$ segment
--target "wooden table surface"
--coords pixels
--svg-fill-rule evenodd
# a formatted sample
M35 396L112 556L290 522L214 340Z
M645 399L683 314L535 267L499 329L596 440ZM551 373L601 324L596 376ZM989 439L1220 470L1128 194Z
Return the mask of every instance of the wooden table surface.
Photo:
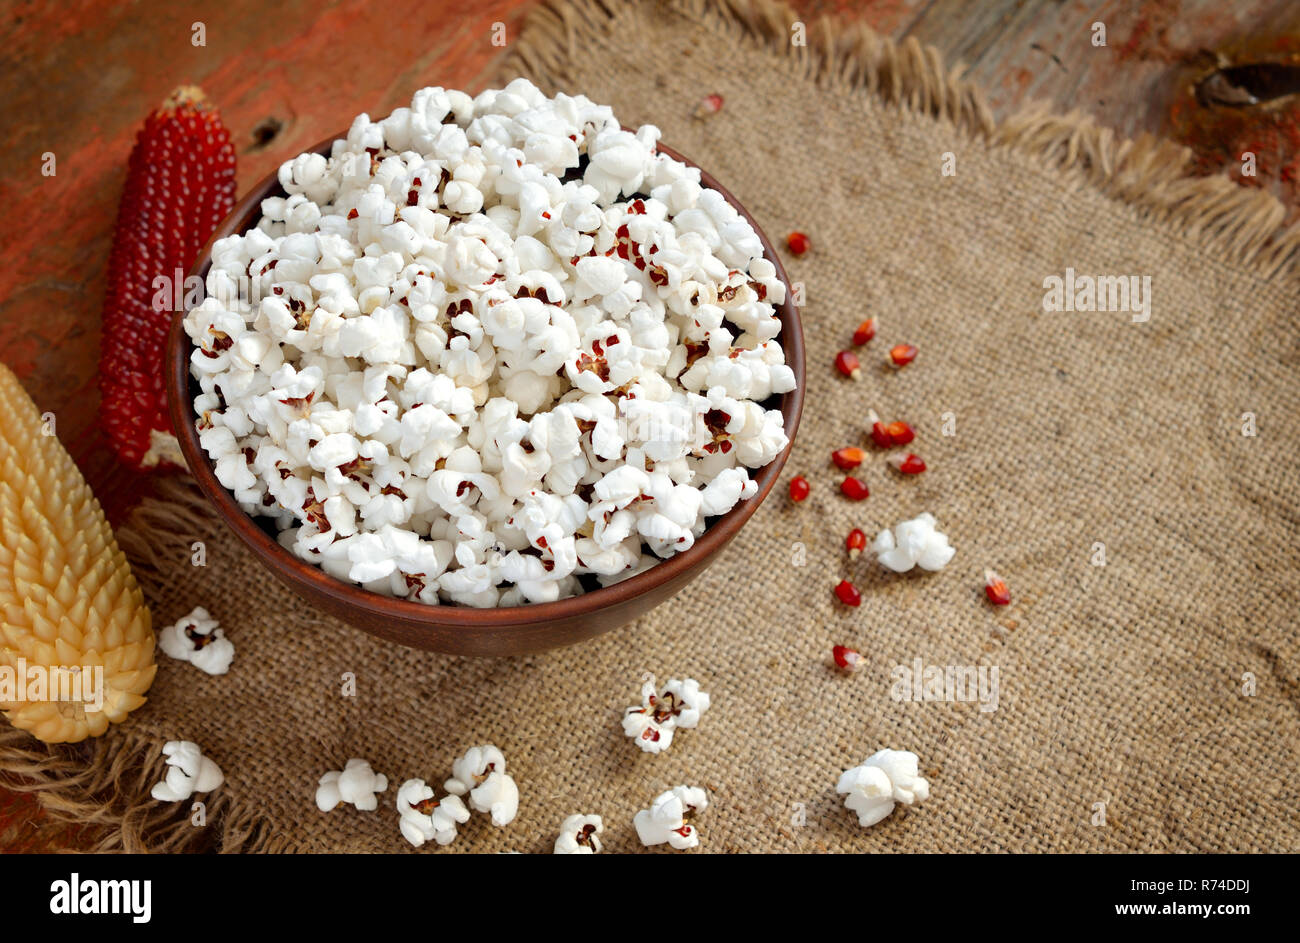
M452 0L287 0L274 8L249 0L196 3L4 2L0 14L9 39L0 50L0 165L0 204L7 222L0 259L0 356L20 377L41 408L57 416L57 430L116 523L148 491L150 482L117 465L96 426L99 317L111 233L129 152L142 118L178 84L199 83L220 108L237 146L240 193L293 153L342 127L355 113L386 114L423 85L481 89L506 49L492 44L493 24L504 22L508 44L537 0L481 0L471 6ZM1081 0L797 0L794 5L807 19L826 13L862 20L882 34L935 45L949 64L964 61L1000 117L1037 98L1060 110L1080 109L1129 137L1148 131L1181 140L1193 149L1200 171L1239 173L1241 151L1256 152L1259 175L1241 182L1270 189L1295 208L1300 164L1300 95L1242 109L1198 104L1192 84L1216 67L1249 62L1300 63L1300 5L1288 0L1148 0L1140 2ZM76 844L75 836L46 822L29 795L0 788L0 850L38 850ZM56 155L56 175L40 172L47 152ZM1106 46L1094 46L1095 23L1105 24ZM201 23L205 45L192 42Z

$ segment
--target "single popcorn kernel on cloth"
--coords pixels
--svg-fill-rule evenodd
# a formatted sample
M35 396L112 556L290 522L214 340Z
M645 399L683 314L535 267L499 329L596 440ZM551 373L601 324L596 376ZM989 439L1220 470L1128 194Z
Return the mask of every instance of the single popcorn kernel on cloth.
M151 791L152 798L161 802L176 802L188 800L196 794L211 792L224 783L224 775L215 762L202 754L199 746L192 741L169 741L162 747L167 769L164 780L154 785Z
M348 759L343 771L328 771L320 777L315 797L317 808L323 812L328 812L344 803L353 805L358 810L373 811L378 808L378 796L389 788L386 775L375 773L368 761L358 758Z
M955 554L955 549L950 546L947 536L936 529L936 521L932 514L923 513L917 517L896 525L892 531L887 528L879 532L872 544L872 549L881 565L895 572L906 572L917 566L925 570L936 571L945 567Z
M53 434L45 434L41 414L11 371L0 363L0 708L13 725L48 743L75 742L101 734L142 704L155 675L154 640L149 610L101 508L67 452ZM44 684L38 695L31 678L34 669L43 669ZM2 681L4 677L28 679L22 687Z
M501 751L492 744L473 747L453 763L453 777L445 782L444 787L451 795L461 797L468 795L470 807L476 811L490 813L492 822L497 827L505 826L514 820L518 810L519 794L515 780L506 773L506 761Z
M202 607L197 607L175 623L165 627L158 634L158 645L168 656L191 664L210 675L222 675L228 672L235 653L233 643L226 637L218 622Z
M693 169L659 152L655 126L625 132L609 107L562 94L549 98L523 79L478 95L428 87L384 119L360 115L327 156L303 154L280 166L283 195L265 199L255 228L214 243L205 299L184 318L199 394L193 403L200 443L245 513L273 517L282 546L331 575L378 593L435 605L508 606L547 602L620 581L693 546L711 521L758 493L751 471L771 463L789 444L774 398L794 389L796 380L778 340L786 288L749 222Z
M837 792L845 796L845 805L858 815L860 827L869 827L878 823L890 814L898 803L909 805L929 798L929 783L918 774L919 761L916 753L883 749L869 757L861 766L846 770L837 783Z
M603 831L603 822L601 816L576 814L566 818L560 828L560 834L557 838L554 847L554 854L593 854L600 853L602 846L599 836Z
M435 799L435 791L421 779L412 779L404 782L399 788L396 804L399 814L399 828L402 835L415 847L420 847L431 840L440 845L448 845L457 837L458 827L469 820L471 813L459 796L447 795Z
M653 681L646 681L641 689L642 705L626 708L623 720L623 729L626 736L631 737L642 751L654 754L667 750L672 743L675 730L695 728L712 701L710 696L701 690L698 681L671 679L658 690Z
M708 806L707 792L702 788L678 785L656 797L649 808L638 812L633 819L639 840L647 847L667 843L674 849L683 850L697 847L699 843L698 831L688 821Z

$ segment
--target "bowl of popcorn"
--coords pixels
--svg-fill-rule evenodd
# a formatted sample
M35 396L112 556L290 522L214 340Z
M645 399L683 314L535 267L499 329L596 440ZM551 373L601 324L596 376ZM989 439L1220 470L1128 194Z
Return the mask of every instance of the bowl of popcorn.
M609 107L561 94L549 99L524 79L478 95L427 87L382 121L359 115L346 133L286 162L242 200L215 233L194 269L206 291L172 326L167 365L171 415L187 464L220 516L274 574L319 608L373 634L407 645L454 654L513 655L572 643L631 621L680 590L733 538L777 481L801 416L804 356L799 316L775 250L739 203L703 170L660 143L656 127L623 128Z

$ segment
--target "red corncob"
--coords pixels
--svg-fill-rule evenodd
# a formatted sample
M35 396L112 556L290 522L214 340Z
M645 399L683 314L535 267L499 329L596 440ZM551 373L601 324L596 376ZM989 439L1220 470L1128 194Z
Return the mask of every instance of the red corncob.
M218 113L197 87L179 87L148 117L132 151L109 258L100 365L101 419L111 444L122 461L140 470L168 464L184 466L168 418L163 378L163 356L176 298L185 296L184 280L207 239L233 207L235 192L235 151ZM162 275L171 289L162 292L153 282ZM155 298L166 300L157 310Z

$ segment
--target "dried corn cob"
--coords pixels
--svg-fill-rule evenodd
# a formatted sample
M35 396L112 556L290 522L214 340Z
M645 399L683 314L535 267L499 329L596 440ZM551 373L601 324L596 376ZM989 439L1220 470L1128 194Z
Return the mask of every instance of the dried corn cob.
M181 87L147 118L132 152L109 261L100 368L101 416L107 435L121 460L138 469L165 464L184 465L168 419L163 377L163 356L175 297L183 292L183 280L203 245L233 206L235 187L235 152L217 111L196 87ZM173 289L160 293L154 279L166 277ZM155 307L155 297L166 298L165 311Z
M11 371L0 363L0 708L14 725L47 742L74 742L103 732L142 704L155 674L154 641L149 610L98 503L67 452L53 435L45 434L39 412Z

